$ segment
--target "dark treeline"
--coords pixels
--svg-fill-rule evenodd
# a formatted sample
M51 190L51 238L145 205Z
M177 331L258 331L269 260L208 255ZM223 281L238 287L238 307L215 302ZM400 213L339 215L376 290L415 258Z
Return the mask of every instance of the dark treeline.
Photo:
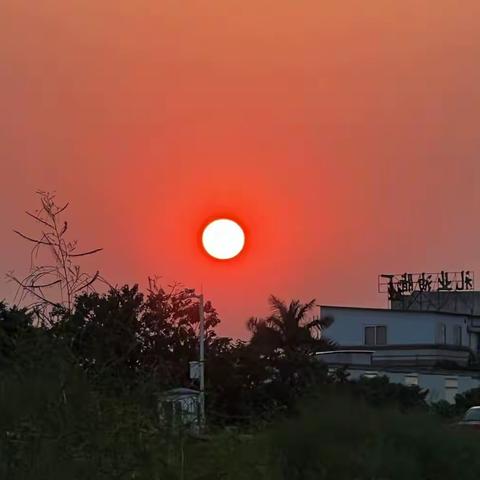
M46 323L44 309L39 317L33 309L11 308L0 302L0 450L0 478L59 478L68 474L68 478L130 478L151 468L165 472L168 454L175 444L159 423L157 408L159 395L170 388L181 386L199 388L189 377L189 362L198 359L198 301L193 290L177 286L165 290L152 281L146 294L141 293L137 286L112 289L104 294L89 292L77 296L71 310L59 305L51 309ZM328 342L320 338L322 321L307 322L306 315L312 306L293 302L288 306L272 296L272 317L248 321L253 337L249 343L216 336L215 329L220 320L210 301L205 303L207 416L210 432L229 425L256 431L274 418L294 411L297 399L309 389L326 381L326 369L309 354L317 349L331 347Z
M137 286L112 289L106 294L90 292L78 296L71 311L61 307L51 310L49 323L39 322L34 312L0 304L0 344L3 369L14 371L25 364L39 365L54 357L59 370L63 368L78 368L91 384L117 396L127 395L142 396L145 401L155 399L160 392L179 386L199 388L189 377L189 362L198 360L199 343L198 334L199 326L198 303L194 290L176 286L165 290L152 281L146 294L141 293ZM306 317L313 304L302 305L297 300L288 305L271 296L272 315L265 319L250 319L248 325L253 338L248 342L217 336L215 328L220 322L217 312L210 302L205 303L205 330L207 406L209 417L213 423L247 423L254 419L272 417L278 411L289 411L294 407L296 398L309 388L325 381L327 369L312 356L313 352L333 346L320 335L328 321L307 321Z
M192 438L163 428L157 414L158 395L174 386L198 387L189 378L189 361L198 359L198 305L194 290L178 287L165 290L152 283L145 295L136 286L110 290L106 295L93 292L78 295L71 311L62 308L52 309L50 323L40 322L33 311L0 305L0 479L56 479L247 478L299 479L308 478L406 478L453 478L453 471L462 471L462 478L473 478L469 472L478 472L478 449L467 434L453 432L428 412L424 393L417 388L391 384L384 378L351 382L343 370L331 375L311 352L335 347L321 335L332 319L308 320L310 306L296 301L286 304L272 296L272 316L248 321L252 337L247 343L217 336L218 315L211 303L205 305L207 356L207 412L210 440ZM443 455L446 448L470 462L468 468ZM463 409L479 397L473 393L459 399ZM397 456L410 463L400 469Z

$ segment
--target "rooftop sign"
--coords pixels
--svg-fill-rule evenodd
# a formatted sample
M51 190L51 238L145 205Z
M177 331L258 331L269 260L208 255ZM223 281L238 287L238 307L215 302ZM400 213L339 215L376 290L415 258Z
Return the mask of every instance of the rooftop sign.
M379 293L388 293L390 299L398 298L400 296L410 295L415 292L445 292L474 291L474 272L466 270L455 272L442 271L438 273L414 273L392 274L380 274L378 277L378 289Z

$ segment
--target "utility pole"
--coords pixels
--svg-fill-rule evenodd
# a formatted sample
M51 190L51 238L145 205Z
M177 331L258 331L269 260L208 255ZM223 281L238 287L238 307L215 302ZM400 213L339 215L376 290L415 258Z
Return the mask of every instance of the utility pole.
M206 422L205 413L205 344L205 326L204 303L204 298L203 293L198 296L199 302L199 320L200 324L199 331L199 354L200 372L199 376L200 390L200 431L204 430Z

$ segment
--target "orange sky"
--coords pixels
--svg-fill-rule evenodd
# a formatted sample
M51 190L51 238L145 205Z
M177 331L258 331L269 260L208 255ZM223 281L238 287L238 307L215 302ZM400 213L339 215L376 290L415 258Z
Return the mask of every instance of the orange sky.
M223 316L222 334L243 335L245 318L266 313L268 294L336 304L385 305L385 299L376 293L376 273L471 268L480 275L479 153L480 141L480 3L476 0L356 0L335 1L305 0L212 0L208 1L122 0L2 0L0 8L0 125L1 199L0 271L24 272L28 264L27 247L11 234L11 228L32 226L21 213L35 204L35 189L55 190L61 199L71 200L72 233L86 248L101 246L106 249L94 262L113 283L138 282L144 286L147 275L159 274L168 282L177 280L204 290ZM243 221L249 232L249 250L233 263L212 262L198 251L196 232L208 217L229 212ZM0 296L11 297L11 286L1 283Z

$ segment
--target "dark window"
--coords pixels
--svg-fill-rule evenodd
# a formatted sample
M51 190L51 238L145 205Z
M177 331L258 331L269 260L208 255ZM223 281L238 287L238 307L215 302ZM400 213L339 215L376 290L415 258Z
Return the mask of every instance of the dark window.
M387 345L387 331L386 326L366 326L364 333L364 341L365 345L375 346L376 345Z
M462 344L462 328L460 325L456 325L453 327L453 331L454 345L461 346Z
M371 326L372 327L365 327L365 345L375 345L375 327Z
M443 323L439 323L437 327L438 327L437 334L437 343L440 344L446 344L446 325Z
M376 345L386 345L387 341L386 336L386 326L377 326L376 329Z

